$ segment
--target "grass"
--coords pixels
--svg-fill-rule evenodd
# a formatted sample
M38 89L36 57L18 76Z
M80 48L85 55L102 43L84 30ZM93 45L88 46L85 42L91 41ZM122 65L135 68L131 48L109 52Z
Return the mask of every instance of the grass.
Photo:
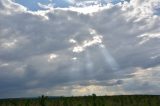
M88 96L74 97L60 97L54 98L43 96L42 96L38 98L27 99L23 98L15 99L1 99L0 102L0 106L160 106L160 96L152 95L133 95L115 96L96 96L94 93L92 96Z

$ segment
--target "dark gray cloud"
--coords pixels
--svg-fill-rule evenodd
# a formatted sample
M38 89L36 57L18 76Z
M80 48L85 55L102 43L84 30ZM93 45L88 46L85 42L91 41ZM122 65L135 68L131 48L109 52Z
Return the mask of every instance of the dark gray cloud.
M153 7L152 3L159 3L155 0L151 2L144 2L145 6L138 2L133 2L127 3L101 7L99 11L86 14L87 9L83 8L86 12L81 14L77 8L59 9L53 9L42 11L33 12L31 11L27 11L23 6L13 3L9 0L2 0L0 3L0 26L0 90L1 98L6 97L35 96L43 94L52 95L78 95L92 93L92 90L99 95L104 94L113 94L146 93L152 89L151 93L155 94L159 92L158 79L159 81L160 59L160 45L159 47L160 39L160 25L158 22L160 21L160 17L151 12ZM147 76L148 80L144 81ZM98 92L100 88L102 92ZM141 73L144 72L148 74Z

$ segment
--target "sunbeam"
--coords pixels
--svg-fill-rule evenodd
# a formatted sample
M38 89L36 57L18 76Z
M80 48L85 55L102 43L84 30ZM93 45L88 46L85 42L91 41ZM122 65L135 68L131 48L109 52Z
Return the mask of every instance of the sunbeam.
M92 77L93 75L93 67L94 69L93 63L91 59L91 56L89 55L91 55L89 50L86 50L85 53L85 58L86 62L85 66L87 70L87 74L89 74L86 76Z
M90 33L90 36L91 34L96 42L99 42L97 43L103 56L105 57L105 61L110 65L111 69L115 71L119 69L119 65L114 58L109 52L106 47L103 43L103 36L98 34L96 30L92 29L89 29Z
M103 36L98 34L96 30L92 29L89 29L90 33L90 34L94 39L96 42L99 42L95 44L99 46L97 47L101 50L100 51L104 58L106 63L107 63L110 67L114 72L113 72L114 78L116 80L118 80L118 76L114 73L115 72L119 70L120 68L119 64L117 62L114 58L110 53L106 47L103 43ZM107 87L108 90L111 91L117 91L117 93L122 94L126 94L122 91L124 91L122 86L117 84L111 87ZM89 50L87 50L86 58L88 56L90 57L91 54L87 51ZM90 65L90 64L89 60L88 63L87 61L88 65ZM90 59L91 63L93 64L91 60ZM93 65L92 65L92 69L93 69ZM90 69L91 67L91 66L90 67L88 66Z
M77 61L77 58L72 58L73 62L73 67L71 69L71 75L73 79L80 78L80 77L84 77L88 79L92 79L96 77L94 71L96 67L94 67L94 63L95 64L93 59L92 56L93 55L91 51L93 48L94 47L98 47L99 51L96 52L100 52L100 53L104 58L105 62L110 68L113 72L112 74L114 75L114 80L116 81L118 80L118 76L114 73L120 69L120 67L116 60L114 58L110 53L105 45L104 46L103 36L97 33L98 32L94 29L89 28L89 38L91 39L86 39L80 42L80 43L76 41L78 40L72 39L71 39L68 41L74 45L71 49L73 53L77 55L79 57L80 54L81 56L82 54L83 58L79 58ZM116 84L118 85L114 85L111 87L107 87L107 89L119 92L121 94L120 90L121 91L123 91L123 87L120 86L122 85ZM80 71L83 71L84 68L85 70L82 76L82 74L80 74ZM74 73L77 75L72 76L72 73ZM81 63L83 60L83 62L81 65L77 62ZM82 61L79 60L83 59L82 60Z
M71 79L74 79L75 80L81 77L81 72L80 74L81 67L80 66L80 62L79 58L75 57L73 57L72 60L72 65L69 72L71 73L69 74Z
M86 56L85 54L86 58L86 63L87 61L86 66L89 71L93 70L93 62L91 60L90 53L87 49L86 52Z
M115 71L119 69L119 65L114 58L109 52L105 46L106 45L99 45L100 50L102 54L105 58L105 61L110 65L111 69Z

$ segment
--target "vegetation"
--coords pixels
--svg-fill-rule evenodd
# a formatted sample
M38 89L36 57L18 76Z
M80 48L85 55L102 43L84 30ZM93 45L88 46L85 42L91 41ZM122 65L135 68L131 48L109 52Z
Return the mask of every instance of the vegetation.
M0 102L0 106L160 106L160 96L150 95L137 95L113 96L96 96L94 93L92 96L74 97L47 97L43 95L42 96L38 98L26 99L22 98L16 99L1 99Z

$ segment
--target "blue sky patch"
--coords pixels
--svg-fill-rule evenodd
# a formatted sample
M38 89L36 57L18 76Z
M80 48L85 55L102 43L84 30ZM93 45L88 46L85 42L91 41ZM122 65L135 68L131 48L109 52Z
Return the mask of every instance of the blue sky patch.
M38 6L38 3L47 4L51 3L52 4L56 7L62 7L60 8L68 7L72 5L68 0L15 0L15 2L20 4L26 7L30 10L34 11L39 10L43 9L42 8ZM112 3L116 4L117 3L121 1L122 0L112 0ZM106 3L106 0L101 0L102 5L104 3Z
M15 0L15 2L20 4L26 7L30 10L36 11L37 10L41 9L38 5L37 3L39 2L40 3L47 4L51 2L48 0Z

